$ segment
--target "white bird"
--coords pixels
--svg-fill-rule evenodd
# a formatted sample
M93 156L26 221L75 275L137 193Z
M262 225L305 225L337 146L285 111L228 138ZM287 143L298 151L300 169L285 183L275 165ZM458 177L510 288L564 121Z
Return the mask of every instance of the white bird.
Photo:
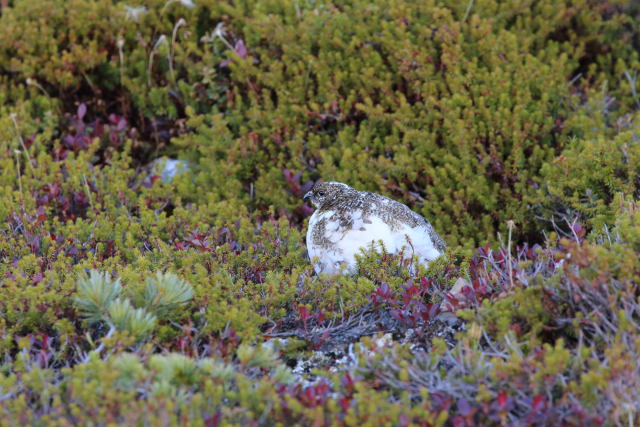
M401 252L408 257L416 256L420 262L426 265L444 253L446 245L427 220L403 204L378 194L356 190L343 183L335 182L322 182L317 184L304 196L317 208L310 219L306 240L308 252L316 273L334 274L340 272L355 273L357 264L355 254L361 255L362 250L381 250L380 242L388 253L397 254Z

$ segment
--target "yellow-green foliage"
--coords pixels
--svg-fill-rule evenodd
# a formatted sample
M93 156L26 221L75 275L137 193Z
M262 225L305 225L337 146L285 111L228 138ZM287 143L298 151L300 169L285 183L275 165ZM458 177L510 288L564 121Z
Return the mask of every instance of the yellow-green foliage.
M599 228L606 224L612 225L616 211L614 198L617 193L636 198L640 197L640 147L635 129L608 138L603 135L587 140L575 139L560 156L543 168L545 197L550 197L551 201L546 203L547 207L555 207L562 212L567 208L578 212L584 218L589 220L594 227Z
M11 0L0 5L0 424L243 424L442 425L459 415L468 423L598 423L599 415L630 424L640 408L630 397L639 388L637 282L640 245L638 119L638 6L622 0L469 0L387 1L159 0L120 2L109 0ZM359 189L379 192L404 202L431 220L452 249L426 271L386 254L362 254L357 276L316 277L306 256L304 233L309 210L301 201L304 186L317 179L343 181ZM345 352L344 373L317 368L311 384L284 365L316 349L345 322L379 322L382 330L396 314L438 305L460 275L471 281L471 295L461 316L469 323L456 342L434 339L429 328L412 327L420 345L380 344L379 336ZM183 159L189 167L169 182L147 165L163 155ZM589 234L576 226L561 239L545 220L579 215ZM281 346L260 343L287 325L292 338ZM500 252L473 248L509 238ZM417 282L427 290L416 300L404 294ZM379 305L372 304L372 294L383 286L389 294ZM515 247L545 241L545 248Z
M280 175L272 166L302 171L304 177L342 180L364 190L374 190L405 199L430 218L451 242L470 243L488 240L512 218L530 233L532 223L524 221L529 205L520 201L534 196L540 168L564 147L574 129L563 130L563 121L578 103L568 84L588 43L614 43L615 23L627 21L622 15L606 22L585 3L574 5L570 14L562 14L563 5L539 2L531 9L514 7L510 2L477 2L463 23L466 3L448 8L434 1L410 6L403 3L374 2L364 9L359 2L341 3L340 7L282 7L279 13L264 14L264 8L239 7L250 16L238 26L248 46L250 58L230 64L234 102L223 109L224 117L208 118L186 110L196 134L176 139L178 145L208 153L205 182L222 189L231 175L255 187L256 203L293 209L299 201L283 195L282 186L274 187ZM629 51L626 59L632 67L637 56ZM211 168L213 154L223 160ZM564 33L564 41L554 40L558 33ZM573 18L581 28L569 28ZM613 60L605 53L602 62Z
M339 179L366 190L374 190L403 199L430 218L451 243L471 244L491 240L510 218L520 224L519 233L532 234L538 225L528 220L529 200L535 197L541 166L553 160L574 135L591 134L592 125L573 116L580 100L567 82L580 72L586 80L577 80L590 93L607 79L607 89L623 102L616 115L624 114L633 104L630 87L622 73L638 69L637 54L628 43L634 10L606 12L588 2L535 2L526 7L507 1L394 3L372 1L365 7L359 2L309 4L200 1L192 9L177 1L153 1L137 6L101 0L19 2L2 13L0 67L12 76L6 84L10 100L19 103L26 91L31 97L48 93L65 101L74 96L89 100L114 90L120 97L119 105L109 106L96 102L93 110L105 114L116 110L127 115L135 108L147 118L138 126L163 144L167 141L147 122L160 115L174 121L185 113L190 131L185 133L181 117L182 136L173 141L174 149L200 163L196 184L211 188L205 195L184 183L184 194L192 201L194 193L209 200L234 198L260 209L273 205L279 210L290 211L299 205L298 195L289 193L281 169L300 171L303 178ZM230 49L241 40L245 50Z

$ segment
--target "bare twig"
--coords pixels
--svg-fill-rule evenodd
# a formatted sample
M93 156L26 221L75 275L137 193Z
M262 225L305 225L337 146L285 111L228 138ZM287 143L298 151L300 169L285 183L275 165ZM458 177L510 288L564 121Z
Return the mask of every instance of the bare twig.
M635 102L638 109L640 109L640 99L637 94L636 85L638 72L639 71L635 70L632 77L628 71L629 70L624 70L624 74L630 85L632 96Z

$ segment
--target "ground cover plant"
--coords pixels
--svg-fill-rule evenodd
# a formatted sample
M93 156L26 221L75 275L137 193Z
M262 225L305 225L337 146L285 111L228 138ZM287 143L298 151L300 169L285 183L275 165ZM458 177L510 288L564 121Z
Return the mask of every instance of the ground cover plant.
M0 0L0 425L456 425L633 425L640 422L640 290L640 189L639 6L623 0L330 1L218 0ZM450 248L438 261L410 276L402 260L388 254L363 253L355 276L316 276L307 258L304 237L311 209L301 198L316 180L335 180L398 199L431 220ZM167 158L182 160L176 174L163 173Z

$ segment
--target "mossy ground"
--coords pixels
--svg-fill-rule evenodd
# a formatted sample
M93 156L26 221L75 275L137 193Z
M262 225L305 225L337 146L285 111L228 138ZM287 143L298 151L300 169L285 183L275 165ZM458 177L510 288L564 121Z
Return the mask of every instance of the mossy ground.
M0 0L0 425L174 425L319 425L630 424L639 423L640 293L640 151L638 147L640 8L626 1L477 0L473 1L218 1ZM429 219L451 247L445 256L412 278L399 260L386 254L364 254L357 276L318 277L306 257L304 235L310 210L300 198L316 179L340 181L401 200ZM161 155L184 160L189 167L169 182L150 163ZM453 330L437 317L443 301L457 308L460 321ZM301 376L295 366L333 351L335 357ZM458 299L443 296L460 276L471 284Z

